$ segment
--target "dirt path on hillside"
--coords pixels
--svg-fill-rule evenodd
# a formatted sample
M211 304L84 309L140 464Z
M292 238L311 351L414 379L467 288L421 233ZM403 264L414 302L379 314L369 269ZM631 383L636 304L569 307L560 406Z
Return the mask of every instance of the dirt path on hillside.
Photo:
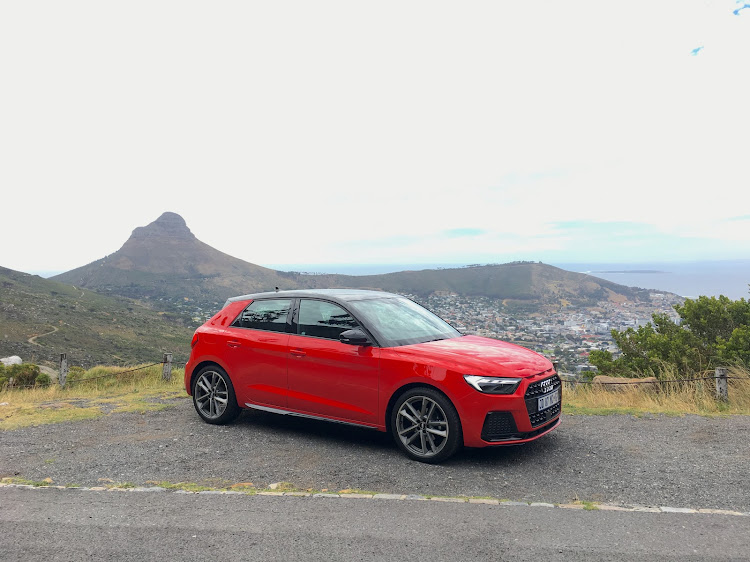
M35 345L40 346L42 345L36 342L37 338L38 338L50 335L56 333L58 330L58 328L53 326L52 331L37 335L33 336L27 340L28 342L29 343Z

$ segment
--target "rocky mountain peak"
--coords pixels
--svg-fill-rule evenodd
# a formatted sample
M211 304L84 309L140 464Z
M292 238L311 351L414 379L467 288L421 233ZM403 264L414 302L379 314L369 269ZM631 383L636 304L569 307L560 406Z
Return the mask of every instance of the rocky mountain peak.
M165 212L161 216L151 223L144 227L138 227L132 233L130 240L140 240L157 238L160 239L185 240L194 240L195 237L188 227L184 219L178 214L171 212Z

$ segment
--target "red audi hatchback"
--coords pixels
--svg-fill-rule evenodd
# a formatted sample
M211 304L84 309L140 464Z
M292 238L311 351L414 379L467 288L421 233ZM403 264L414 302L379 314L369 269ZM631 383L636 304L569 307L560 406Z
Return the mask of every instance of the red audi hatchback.
M284 291L246 295L229 299L222 310L194 332L191 355L185 370L185 386L200 417L208 423L223 424L234 420L244 408L333 421L391 432L397 445L412 459L425 462L440 462L455 453L461 446L478 447L526 443L540 437L560 425L561 382L549 360L525 348L497 340L462 334L431 312L403 296L375 291L333 289Z

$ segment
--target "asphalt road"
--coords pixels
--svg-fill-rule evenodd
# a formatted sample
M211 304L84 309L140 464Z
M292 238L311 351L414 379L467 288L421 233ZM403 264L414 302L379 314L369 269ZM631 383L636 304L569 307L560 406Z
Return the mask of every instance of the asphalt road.
M528 560L625 561L661 560L689 561L748 560L749 517L697 514L578 511L551 508L441 503L430 501L250 496L139 492L4 488L0 488L0 560L17 561L137 560L142 561L185 560L343 561L362 560L429 560L434 562L463 560L524 561Z
M304 489L327 490L358 489L385 493L488 497L520 501L563 503L579 500L626 505L667 506L686 508L713 508L750 512L750 488L746 482L750 471L750 417L710 418L695 417L565 416L560 428L534 443L519 447L466 450L442 465L434 466L410 461L400 453L388 436L374 431L259 412L246 412L231 427L212 426L201 422L188 399L174 399L169 410L139 414L114 414L94 420L35 427L0 433L0 477L13 476L34 480L52 479L55 484L101 485L102 481L145 485L152 481L187 482L222 485L251 481L259 489L284 480Z

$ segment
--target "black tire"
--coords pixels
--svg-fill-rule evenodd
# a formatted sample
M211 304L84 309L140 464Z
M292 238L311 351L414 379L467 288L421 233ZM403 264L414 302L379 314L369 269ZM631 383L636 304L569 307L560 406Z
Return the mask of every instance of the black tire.
M427 387L416 387L406 391L398 397L391 412L390 426L393 437L400 449L411 459L427 463L438 463L450 457L461 448L463 443L461 423L457 412L450 400L437 390Z
M228 375L221 367L214 365L209 365L202 368L197 374L194 379L192 391L194 407L199 416L207 423L220 425L232 422L239 416L241 410L237 404L236 398L232 383Z

